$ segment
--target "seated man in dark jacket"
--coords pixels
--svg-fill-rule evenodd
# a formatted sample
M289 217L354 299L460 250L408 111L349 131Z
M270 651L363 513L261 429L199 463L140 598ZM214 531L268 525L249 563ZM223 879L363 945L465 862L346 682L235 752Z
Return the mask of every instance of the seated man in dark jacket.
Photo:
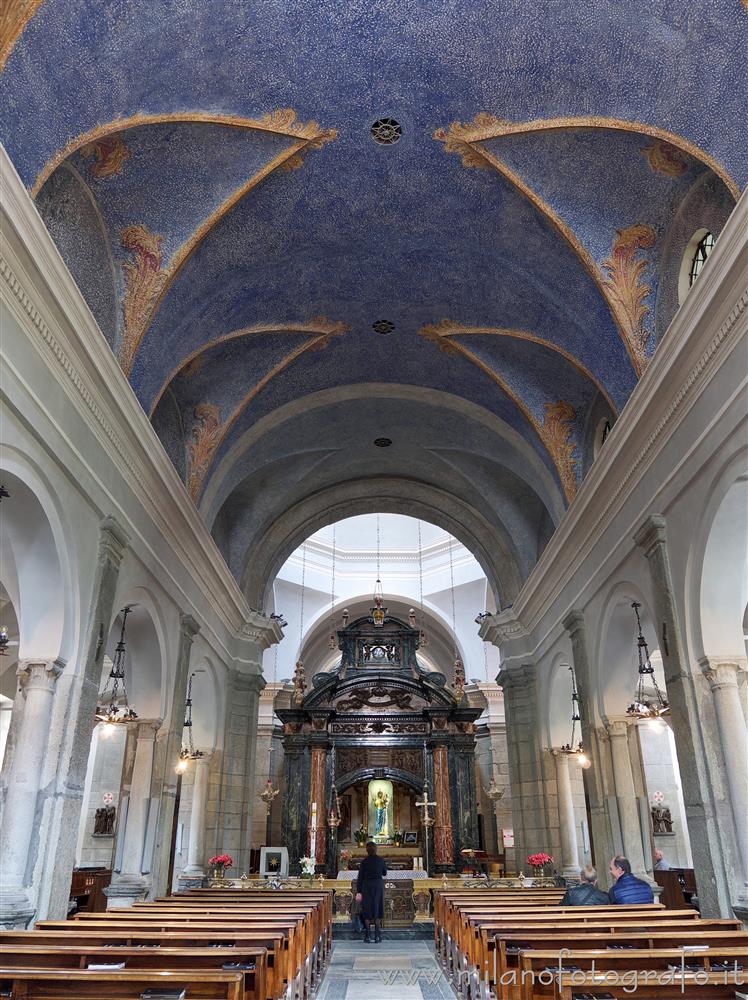
M608 895L597 887L597 873L595 867L587 866L580 870L579 884L568 888L559 905L564 906L584 906L605 905L609 903Z
M654 894L650 884L632 874L630 862L625 857L618 855L611 860L609 870L612 877L615 881L609 891L609 899L610 903L621 905L654 903Z

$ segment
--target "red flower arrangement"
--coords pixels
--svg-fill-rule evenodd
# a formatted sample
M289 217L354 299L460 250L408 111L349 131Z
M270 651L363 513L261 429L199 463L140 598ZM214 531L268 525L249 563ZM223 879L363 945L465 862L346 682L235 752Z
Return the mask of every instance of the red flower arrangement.
M532 854L527 857L527 864L533 867L541 867L547 864L554 862L554 858L548 854L543 852Z
M218 867L229 868L233 866L233 858L228 854L221 854L208 859L208 865L212 867Z

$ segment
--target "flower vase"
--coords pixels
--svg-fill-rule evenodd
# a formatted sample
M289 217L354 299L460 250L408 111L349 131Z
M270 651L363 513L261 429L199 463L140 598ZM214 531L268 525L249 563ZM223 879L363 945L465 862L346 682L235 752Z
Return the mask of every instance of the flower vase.
M220 866L216 865L213 870L213 878L217 880L224 878L224 870L225 872L224 866Z
M544 873L544 866L540 865L533 865L532 868L533 874L533 878L537 879L543 877Z

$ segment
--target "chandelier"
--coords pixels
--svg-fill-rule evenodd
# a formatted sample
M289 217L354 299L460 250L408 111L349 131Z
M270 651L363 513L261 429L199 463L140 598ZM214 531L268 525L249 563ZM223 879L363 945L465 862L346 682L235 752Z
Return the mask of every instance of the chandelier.
M494 804L503 798L506 789L499 786L496 781L494 774L492 772L490 784L487 788L484 786L483 791L486 797Z
M387 609L383 604L384 595L381 581L380 566L380 515L376 514L376 565L377 577L373 596L372 619L375 626L380 627L384 624Z
M127 617L132 611L132 605L127 605L122 610L122 624L120 637L116 646L111 669L105 686L100 696L101 703L96 710L95 718L109 727L119 723L124 723L137 719L137 714L129 704L125 684L125 633ZM104 732L112 732L109 728ZM105 703L109 700L108 707Z
M655 676L654 668L651 662L647 643L643 635L639 610L641 606L640 602L634 601L631 606L635 613L637 624L638 682L634 699L627 709L627 716L648 720L657 720L669 711L669 704L660 689ZM653 689L654 697L650 697Z
M580 739L575 746L576 730L577 724L582 722L579 712L579 699L574 670L572 666L568 667L571 675L572 687L571 701L572 699L571 724L571 733L569 742L559 748L560 752L576 758L577 762L581 767L586 768L590 767L591 762L585 751L584 745L580 735Z
M185 707L185 719L183 729L183 736L182 747L180 751L179 762L177 766L177 772L185 772L190 760L198 760L204 756L204 752L200 750L196 750L194 746L193 737L192 702L192 685L193 679L197 671L193 671L189 677ZM184 745L184 730L187 730L187 746Z

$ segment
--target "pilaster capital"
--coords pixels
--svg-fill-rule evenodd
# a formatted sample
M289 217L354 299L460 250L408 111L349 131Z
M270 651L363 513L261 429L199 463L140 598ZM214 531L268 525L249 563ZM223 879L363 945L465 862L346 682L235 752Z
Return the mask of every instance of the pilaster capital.
M31 658L20 660L16 671L22 689L25 695L34 690L53 692L56 681L64 669L66 661L60 658L50 659L40 659Z
M496 679L497 684L504 690L511 690L512 688L519 687L523 688L527 686L528 682L534 683L536 679L537 671L535 664L530 662L521 664L503 665L502 666Z
M633 536L635 544L645 550L645 557L650 558L657 546L666 546L666 518L660 514L650 514Z
M151 741L155 740L156 734L162 725L163 720L159 718L151 719L137 719L127 723L128 726L135 735L137 740Z
M746 671L746 661L738 658L731 660L716 658L705 657L699 660L699 665L713 692L725 688L738 688L738 679L740 671Z
M180 634L191 644L194 638L200 631L200 626L193 616L187 613L180 613Z
M99 557L107 559L118 567L130 542L130 537L115 517L107 514L99 523Z
M610 737L627 737L630 725L636 725L636 720L629 718L615 718L606 720L606 728Z
M586 629L586 625L583 612L577 609L572 609L562 620L562 625L572 638L577 634L581 633L584 634Z
M509 608L497 614L485 617L481 623L479 630L479 637L483 640L499 647L508 642L529 636L529 631L516 616L512 609Z
M236 689L248 692L259 697L266 685L265 677L258 673L249 673L239 669L233 669L230 675L231 685Z

